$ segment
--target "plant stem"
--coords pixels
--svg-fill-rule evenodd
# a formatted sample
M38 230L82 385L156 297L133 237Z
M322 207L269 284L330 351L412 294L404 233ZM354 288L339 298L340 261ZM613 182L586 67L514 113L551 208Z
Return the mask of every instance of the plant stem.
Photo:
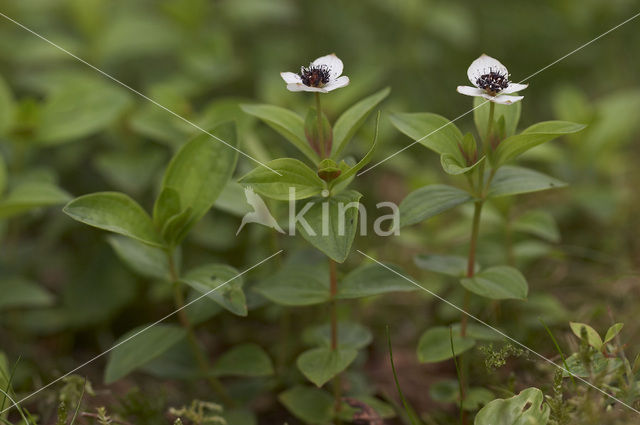
M322 114L320 94L319 92L315 92L316 100L316 108L317 118L318 136L320 144L321 155L323 158L327 156L326 145L323 134L322 121Z
M482 207L484 203L484 200L476 200L474 207L474 212L468 259L466 276L469 278L474 276L475 268L475 262L480 222ZM466 331L468 318L466 314L463 314L461 324L461 336L466 336ZM468 290L465 291L463 307L464 311L468 311L470 300L470 294Z
M172 253L168 253L169 272L174 288L174 300L178 313L178 317L181 324L187 333L187 339L194 355L199 368L201 372L207 379L211 387L219 396L227 406L235 406L235 401L230 397L222 384L215 376L211 375L209 363L205 354L202 350L198 342L194 331L193 326L184 309L185 303L182 289L182 285L179 279Z
M466 277L469 278L473 277L475 272L475 263L480 223L482 208L485 200L489 185L495 173L495 168L491 169L490 175L486 183L484 178L485 170L485 163L488 159L492 148L490 143L495 110L495 104L491 101L486 134L483 139L483 152L485 156L485 160L480 164L478 175L477 198L474 204L474 211L468 258ZM467 388L466 376L468 372L467 363L463 357L461 357L461 362L463 366L460 376L460 395L461 403L463 403L466 397L466 386ZM463 338L466 335L468 320L467 314L463 313L461 319L460 334ZM471 294L466 288L464 292L463 309L466 313L470 307L470 302ZM462 408L461 417L461 424L467 424L467 418Z
M337 310L337 302L336 298L337 294L337 276L336 263L333 259L329 258L330 284L330 305L331 339L331 350L336 351L338 348L338 333ZM336 413L336 424L340 424L340 420L337 415L341 409L341 379L339 374L333 379L333 389L335 406L334 409Z

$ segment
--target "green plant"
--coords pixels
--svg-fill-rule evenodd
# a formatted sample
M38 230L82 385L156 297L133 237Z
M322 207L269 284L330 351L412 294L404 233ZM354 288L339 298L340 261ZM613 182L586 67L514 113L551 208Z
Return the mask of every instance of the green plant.
M497 301L510 299L525 300L530 289L522 272L510 265L480 267L476 261L483 205L504 197L562 187L565 183L537 171L509 164L525 152L557 137L577 132L583 129L584 125L560 121L548 121L535 124L517 134L522 96L501 95L501 91L513 85L522 90L526 85L514 84L505 79L508 73L502 64L484 55L470 66L468 73L473 83L496 78L502 88L495 91L484 87L469 90L475 97L473 113L477 132L481 142L477 143L472 133L463 134L452 122L441 116L430 113L399 113L391 116L392 123L403 133L440 155L442 169L451 176L464 176L468 184L464 189L442 184L426 185L410 193L400 204L400 225L407 226L422 222L462 204L472 203L474 208L467 257L434 255L417 259L417 264L423 269L456 277L464 291L462 307L465 311L448 344L446 327L434 327L424 332L418 344L418 357L421 362L438 362L452 358L454 351L458 356L474 347L477 341L487 337L469 327L467 313L471 311L471 294L493 300L495 309ZM461 399L464 404L468 383L467 372L468 364L463 361L461 377L462 384Z

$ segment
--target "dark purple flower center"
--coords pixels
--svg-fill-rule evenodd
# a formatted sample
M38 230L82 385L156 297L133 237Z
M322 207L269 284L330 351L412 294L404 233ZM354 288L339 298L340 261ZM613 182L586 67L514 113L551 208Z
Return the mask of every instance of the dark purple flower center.
M508 87L509 83L508 74L490 70L490 72L479 77L476 81L476 86L484 90L489 94L493 96Z
M310 87L322 87L328 83L330 78L330 68L326 65L321 65L317 66L301 67L301 70L299 74L302 80L303 84Z

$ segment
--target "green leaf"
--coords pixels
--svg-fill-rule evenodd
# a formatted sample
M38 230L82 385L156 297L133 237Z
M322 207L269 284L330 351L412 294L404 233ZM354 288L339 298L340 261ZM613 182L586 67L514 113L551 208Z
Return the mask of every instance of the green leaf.
M47 99L40 113L40 123L35 137L39 142L49 145L64 143L88 136L103 129L116 120L119 116L130 103L129 94L122 89L116 86L97 81L85 82L70 81L63 87L54 91Z
M166 243L171 247L176 247L186 236L190 228L190 224L192 215L192 207L187 207L187 208L169 218L162 228L161 234Z
M305 240L334 260L340 263L344 262L349 255L358 225L359 208L353 205L359 205L361 194L352 190L347 190L327 198L312 198L308 203L298 202L296 206L297 212L305 221L297 221L296 227ZM323 209L329 210L327 214L323 214ZM304 224L308 222L308 229Z
M602 349L603 343L602 339L596 330L590 326L586 324L578 322L570 322L570 327L572 331L578 338L582 338L581 331L582 333L582 328L585 328L587 335L587 343L599 351Z
M273 199L282 200L289 200L290 192L291 188L295 189L295 199L305 199L320 194L325 187L325 183L318 177L317 173L302 162L296 159L290 158L281 158L265 163L272 169L278 171L281 176L266 168L261 166L254 169L239 180L243 184L252 187L257 193Z
M401 113L391 115L390 119L395 127L407 136L420 143L424 146L434 151L440 155L448 154L458 159L459 164L464 162L459 146L463 143L463 136L459 129L450 121L442 116L430 113Z
M353 322L338 322L338 348L353 349L358 350L367 346L372 342L373 336L370 330L360 324ZM331 328L330 324L324 324L307 329L303 334L303 340L308 345L330 348L331 344Z
M168 282L170 278L168 260L166 251L162 249L144 244L136 240L121 236L112 235L106 239L121 260L130 267L132 271L142 276L158 279Z
M322 128L321 134L318 130L318 115L315 108L310 108L307 113L305 120L305 135L308 142L314 149L317 152L323 152L323 146L327 153L326 156L324 153L319 156L325 158L331 150L333 139L333 134L330 122L329 121L324 113L322 113L321 124Z
M375 263L363 265L353 270L349 273L339 282L338 289L337 298L342 299L360 298L369 296L378 295L390 292L404 292L417 290L418 288L405 279L382 266ZM393 265L387 264L387 266L401 273L401 268Z
M271 105L250 105L246 104L241 106L243 111L260 119L270 126L288 140L304 154L316 165L319 161L319 157L313 150L306 139L303 119L295 113L287 109Z
M494 103L494 123L498 121L502 116L504 119L504 124L505 136L508 137L515 134L521 113L522 102L517 102L509 105L505 105ZM474 120L478 134L482 137L486 137L488 121L491 104L481 97L474 97Z
M363 125L368 116L377 105L388 96L391 91L388 87L360 101L348 109L336 120L333 132L333 145L331 153L331 157L337 160L359 128Z
M467 271L467 265L468 261L467 258L460 256L434 255L420 254L414 257L414 262L419 268L455 277L462 277L466 275ZM479 265L475 262L475 271L479 270Z
M116 343L117 347L112 350L106 367L104 379L106 384L112 383L120 379L154 359L185 338L187 332L177 325L161 324L157 324L143 331L148 325L142 326L132 330L120 338Z
M355 165L351 167L347 170L342 172L338 178L331 182L331 187L333 188L355 176L355 174L371 161L374 152L376 147L378 136L379 123L380 117L379 111L376 117L374 138L367 154Z
M512 224L512 229L518 231L528 233L537 236L550 242L556 243L560 241L560 235L558 227L554 218L550 213L542 210L534 210L526 213L517 218Z
M549 422L550 410L549 406L544 403L544 395L538 388L529 388L520 392L519 395L506 399L497 399L490 402L478 412L474 421L474 425L545 425Z
M208 264L189 271L180 279L185 283L197 291L201 294L207 293L207 297L211 298L222 307L235 314L241 316L246 316L248 312L245 295L242 288L243 284L243 278L236 269L230 266L222 264Z
M237 161L238 152L232 148L206 134L200 134L184 145L180 149L170 162L165 173L162 184L163 193L167 187L175 190L179 195L180 212L190 208L191 212L183 231L185 233L210 209L232 175ZM213 129L210 133L234 147L238 146L235 123L224 123ZM171 203L166 205L172 207L169 213L163 211L165 204L154 206L154 215L167 219L175 215L175 198ZM157 221L164 226L168 221ZM162 201L162 195L158 201Z
M357 355L357 350L351 349L340 348L333 350L327 347L321 347L305 351L298 358L296 362L299 369L311 382L320 387L346 369L355 359Z
M400 211L400 224L402 227L418 223L459 205L472 200L473 198L468 192L451 186L439 184L425 186L410 193L401 203L399 207Z
M173 217L181 212L181 208L180 195L176 189L169 187L163 187L154 204L153 217L153 222L157 229L162 229L167 222Z
M591 376L605 376L615 374L617 374L623 364L621 359L618 357L607 357L599 351L591 353L588 365L584 363L580 354L581 353L574 353L566 359L566 369L574 375L583 378L588 378ZM571 375L565 371L563 371L563 377L569 377Z
M616 323L607 330L603 343L605 344L613 340L619 333L622 329L624 325L623 323Z
M69 201L71 197L68 193L49 182L43 182L27 181L14 187L0 203L0 219L7 218L16 215L38 208L63 204Z
M259 345L252 343L246 343L234 347L230 350L221 355L212 368L212 373L217 376L231 376L260 377L273 375L274 371L272 362L267 353Z
M470 349L475 345L475 339L467 335L463 337L460 333L454 330L452 332L449 327L442 326L438 326L425 331L421 336L418 344L417 353L419 361L423 363L435 363L453 358L452 347L452 342L455 355L457 356Z
M329 275L326 267L321 268L317 267L301 266L288 266L283 268L271 277L255 285L253 289L268 299L278 304L289 306L301 306L318 304L326 302L330 299L329 282Z
M3 295L0 298L0 311L13 308L34 307L40 307L52 305L55 299L44 287L21 277L3 277L0 281L0 293ZM2 394L0 394L0 399L2 398Z
M567 184L559 180L539 172L521 167L511 166L503 166L497 170L489 188L488 197L494 197L510 196L518 194L535 192L549 189L560 188L567 186Z
M508 137L499 144L492 155L493 167L497 167L513 159L532 148L560 136L575 133L580 131L586 127L586 125L563 121L548 121L535 124L529 127L519 134Z
M503 341L505 338L500 334L488 327L479 323L471 322L466 324L466 335L477 340L486 341ZM460 323L455 324L451 325L451 327L454 333L458 332L459 334L461 327Z
M98 192L79 197L68 203L63 210L67 215L76 220L92 226L133 238L150 245L163 247L164 243L154 227L150 217L139 204L125 194L117 192Z
M94 158L93 163L95 167L106 180L120 191L131 194L141 194L150 187L153 181L154 184L160 167L164 165L166 156L165 152L154 145L132 152L129 149L120 151L113 150L98 154Z
M484 160L484 156L477 160L477 145L475 139L471 133L466 133L461 141L458 145L458 151L454 153L443 153L440 158L442 167L445 172L451 175L458 175L466 173L470 171L477 166L480 162Z
M278 397L281 403L297 418L309 424L325 424L331 421L333 415L334 399L330 394L323 390L311 387L296 386L278 395Z
M500 300L503 299L515 299L526 300L528 293L528 285L526 280L522 274L515 268L508 266L494 266L481 271L470 278L465 278L461 279L461 284L468 290L476 294L487 298Z
M460 158L458 158L450 154L444 154L440 157L442 169L448 174L453 175L457 175L464 174L470 171L476 167L480 162L484 161L485 157L480 158L478 161L473 164L468 166L464 163L460 162Z

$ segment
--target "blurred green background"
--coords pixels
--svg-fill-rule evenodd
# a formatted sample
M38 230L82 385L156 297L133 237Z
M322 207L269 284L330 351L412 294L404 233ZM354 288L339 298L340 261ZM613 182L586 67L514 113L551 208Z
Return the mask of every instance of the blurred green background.
M374 163L410 143L383 118L387 112L434 112L452 119L470 110L472 99L455 93L456 85L467 84L467 66L483 52L499 59L508 67L513 80L518 82L638 12L637 0L444 1L398 0L321 1L265 0L1 0L1 12L184 117L204 127L232 118L240 122L240 148L263 161L295 152L278 134L240 112L237 103L256 101L276 104L303 113L314 102L311 94L287 92L278 72L297 70L318 56L334 52L343 60L351 85L326 97L325 106L332 121L354 101L390 85L392 95L384 102L380 145ZM6 19L0 17L0 149L8 174L0 205L0 347L12 357L22 355L27 367L18 380L25 388L75 366L78 361L102 350L132 326L157 317L166 309L164 291L135 276L116 258L101 232L78 225L62 214L60 203L69 197L100 190L123 190L150 208L161 173L173 152L197 130ZM570 183L570 188L548 194L526 196L513 205L496 205L487 217L481 259L492 261L505 255L499 242L510 217L540 206L557 218L562 242L523 241L516 253L532 285L532 298L523 311L503 313L523 316L535 331L512 329L515 335L553 351L535 318L542 315L553 325L572 319L608 323L607 306L615 309L616 321L627 321L626 336L635 342L640 331L636 318L640 259L638 200L639 169L640 37L640 20L631 22L532 78L524 96L521 129L540 120L563 119L590 124L587 132L535 149L522 160ZM213 257L243 269L273 252L265 231L257 228L235 237L239 200L229 197L191 234L184 258L189 265ZM469 210L455 217L438 218L391 241L370 236L356 242L357 247L404 265L434 289L446 290L439 278L414 269L413 253L464 250ZM444 179L437 156L417 145L361 177L356 184L370 206L382 200L401 200L411 188ZM426 325L452 316L429 297L399 297L379 302L375 308L365 302L352 314L361 316L379 332L372 358L384 358L383 325L393 322L399 344L405 343L410 357L418 333ZM220 346L248 339L269 339L255 332L274 323L279 312L264 306L264 300L252 299L256 308L263 308L252 318L219 317L211 328ZM23 201L13 190L32 183L46 187L35 206ZM373 129L368 123L352 145L352 155L362 156ZM473 130L471 113L456 122L463 130ZM256 165L241 156L237 177ZM285 247L304 247L300 240L283 240ZM100 369L91 373L99 382Z

